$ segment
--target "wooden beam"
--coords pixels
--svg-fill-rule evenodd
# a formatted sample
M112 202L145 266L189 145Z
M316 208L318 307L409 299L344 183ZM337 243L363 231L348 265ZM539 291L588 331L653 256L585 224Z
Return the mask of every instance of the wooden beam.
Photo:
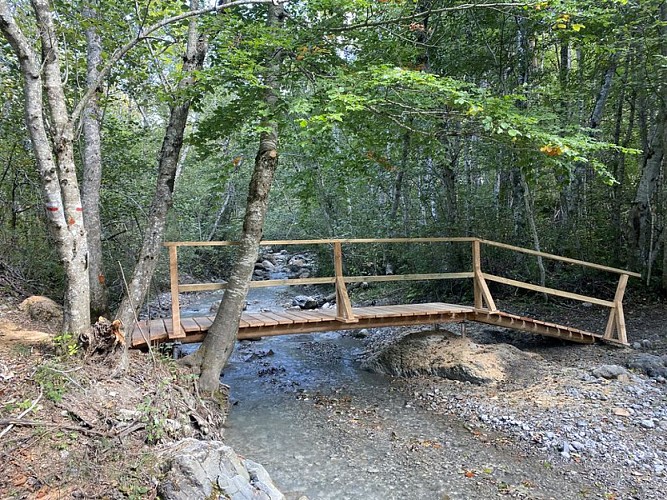
M169 261L170 279L172 318L172 332L170 332L170 338L182 338L186 336L185 332L181 329L180 318L179 287L178 258L177 251L177 247L169 247Z
M475 309L481 309L484 307L482 293L479 281L477 277L482 274L481 269L481 263L480 242L476 240L472 242L472 257L473 273L474 281L473 279L474 293L474 305Z
M553 260L569 263L604 271L636 277L641 277L641 274L617 268L605 266L585 261L570 258L516 246L488 240L480 240L481 243L487 245L510 250L531 255L539 256Z
M441 273L419 274L364 276L349 276L344 277L345 283L368 282L414 281L426 280L465 279L473 278L473 272L462 272L460 273ZM250 284L250 288L260 288L278 286L293 286L327 284L336 284L336 277L330 277L302 278L253 281ZM193 292L223 290L227 288L227 282L212 283L183 284L178 287L178 292Z
M604 337L606 339L613 339L613 334L616 330L616 340L627 345L627 335L622 301L627 286L628 276L627 274L622 274L619 279L619 281L615 295L612 309L611 309Z
M294 240L264 240L259 243L263 246L278 246L301 245L315 245L340 243L349 244L371 244L394 243L436 243L459 242L469 242L477 239L472 237L432 237L434 238L425 237L423 238L387 238L343 239L316 239ZM175 246L229 246L238 245L239 241L212 241L208 242L200 241L180 241L178 242L165 242L164 246L168 247Z
M351 303L347 291L343 275L342 246L340 242L334 242L334 265L336 281L336 292L337 320L342 322L349 323L358 322L353 313Z
M486 282L482 271L481 270L481 254L480 241L475 239L472 243L474 287L474 299L475 309L482 309L485 302L488 309L493 312L497 311L497 307Z
M495 314L489 314L476 312L469 314L468 319L474 321L482 323L491 324L535 334L563 339L575 342L590 344L595 342L596 336L589 332L583 332L576 329L572 329L562 326L558 328L546 325L541 321L528 318L521 318L520 325L517 319L506 313L498 312Z
M219 282L217 283L208 283L188 284L178 285L178 292L195 292L206 291L223 290L227 288L227 282Z
M250 288L259 288L277 286L311 285L322 284L334 284L336 279L333 277L318 277L314 278L304 278L288 279L270 280L252 281L250 284Z
M545 293L552 295L584 302L589 302L597 305L601 305L607 307L615 307L613 302L578 294L532 284L484 273L483 276L487 280L534 291Z
M392 275L351 276L344 277L344 281L347 283L366 282L380 282L403 281L437 280L473 278L473 272L460 272L458 273L438 273L416 274Z

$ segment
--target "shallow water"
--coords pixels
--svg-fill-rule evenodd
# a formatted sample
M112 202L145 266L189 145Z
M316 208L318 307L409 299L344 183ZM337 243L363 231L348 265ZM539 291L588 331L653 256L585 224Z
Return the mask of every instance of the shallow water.
M520 485L528 479L533 486L524 498L574 498L579 490L578 481L566 478L516 454L512 449L493 446L478 440L459 420L418 409L409 404L409 385L404 381L363 371L356 358L363 349L363 341L343 332L269 337L257 341L239 341L221 379L231 387L232 405L224 438L241 455L263 464L277 485L291 499L306 495L310 499L443 499L494 498L508 485ZM250 310L279 309L289 293L296 294L294 288L253 288L248 298ZM194 305L192 311L207 309L213 299ZM474 478L468 477L467 471L476 471Z

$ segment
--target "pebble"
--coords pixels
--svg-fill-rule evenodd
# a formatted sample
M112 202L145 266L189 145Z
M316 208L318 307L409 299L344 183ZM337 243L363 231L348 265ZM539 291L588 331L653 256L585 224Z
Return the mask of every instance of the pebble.
M651 429L655 428L655 424L653 420L650 419L640 420L640 425L645 428L650 429Z

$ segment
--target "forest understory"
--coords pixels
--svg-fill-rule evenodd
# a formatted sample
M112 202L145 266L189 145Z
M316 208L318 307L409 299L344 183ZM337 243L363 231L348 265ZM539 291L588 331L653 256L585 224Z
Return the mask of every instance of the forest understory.
M404 402L406 411L418 410L435 419L451 420L465 432L460 441L440 437L420 438L382 418L375 400L355 395L355 388L333 385L320 390L284 390L302 411L303 425L318 425L319 439L337 442L342 467L359 467L359 481L382 481L398 490L414 481L427 483L433 479L403 477L404 470L439 472L446 482L433 490L433 498L550 498L659 499L667 484L667 387L663 373L644 369L640 366L617 373L595 376L595 370L608 365L626 367L635 358L648 355L664 361L667 350L662 304L628 304L628 329L635 349L602 345L584 346L477 325L467 325L466 334L479 345L505 343L539 355L539 361L527 363L500 384L481 386L434 377L391 378L390 393ZM156 498L160 474L158 452L180 438L221 439L225 412L205 404L195 395L193 379L166 357L133 352L127 377L110 380L107 368L62 355L63 342L45 325L29 320L11 299L3 298L0 317L0 414L1 450L4 466L0 487L1 498ZM291 374L270 358L248 356L269 375L257 378L262 387L290 387ZM374 330L362 341L365 356L406 333L402 329ZM350 355L325 341L316 348L303 344L313 358L334 359ZM562 314L555 305L517 303L514 307L528 314ZM601 319L583 307L573 313L593 330ZM388 451L362 467L354 459L375 448ZM246 355L262 350L262 342L242 343L239 350ZM316 466L310 462L298 473L307 484L309 471L316 475ZM292 458L276 452L272 460L289 463ZM425 498L402 493L394 498ZM272 463L264 464L271 475Z

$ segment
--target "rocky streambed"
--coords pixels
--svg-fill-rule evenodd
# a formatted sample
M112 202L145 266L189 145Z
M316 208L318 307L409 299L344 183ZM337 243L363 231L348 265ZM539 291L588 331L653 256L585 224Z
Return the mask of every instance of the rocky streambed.
M406 380L363 371L362 363L377 362L377 355L404 333L385 331L369 332L366 339L338 333L242 343L223 379L231 385L234 401L225 438L242 454L262 463L288 497L329 498L494 498L500 494L521 498L664 498L667 418L665 385L658 380L620 368L589 365L589 353L606 347L585 347L545 342L541 352L526 356L509 349L516 356L500 370L505 375L484 385L423 374ZM549 351L569 351L574 359L583 348L582 363L563 364L549 359ZM496 350L502 361L507 354L507 346ZM410 362L404 357L401 364L405 370ZM479 332L480 339L489 335L488 330Z
M390 329L277 337L239 343L221 380L231 387L232 404L224 439L244 458L262 464L288 499L455 499L508 497L523 498L617 498L662 499L667 485L667 387L665 383L667 346L660 308L642 310L637 323L629 316L628 327L633 336L634 349L621 349L603 345L583 346L472 324L461 330L454 325L441 325L452 331ZM292 307L332 307L326 296L295 296L303 292L289 287L253 289L248 300L249 310L266 311ZM282 253L258 261L255 280L300 273L312 263L300 257L301 270L289 267L292 256ZM212 297L200 297L190 306L192 315L209 309ZM579 315L597 324L601 321L582 308Z
M637 349L620 349L603 345L583 346L468 324L465 339L454 325L451 332L424 330L409 335L404 329L390 329L267 338L257 342L240 342L221 380L231 387L232 403L225 440L242 455L263 464L287 498L334 499L444 499L492 498L505 495L518 498L665 498L667 453L667 388L662 370L665 366L663 336L655 332L654 339L637 345ZM255 306L265 311L293 305L281 297L263 296ZM465 367L452 362L464 359Z

